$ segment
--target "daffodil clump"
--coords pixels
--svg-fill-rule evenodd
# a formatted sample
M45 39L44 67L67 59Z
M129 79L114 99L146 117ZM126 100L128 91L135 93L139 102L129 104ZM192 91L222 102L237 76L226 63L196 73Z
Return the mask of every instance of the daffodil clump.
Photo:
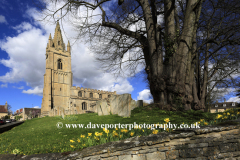
M203 119L199 119L201 120L198 122L200 125L200 126L215 124L219 122L222 122L228 120L233 120L238 118L239 116L240 118L240 111L239 113L237 109L227 109L227 110L223 112L219 112L216 117L215 117L213 121L207 122Z
M240 118L240 112L237 111L239 110L233 109L227 109L227 110L223 112L218 114L215 119L215 122L221 122L227 120L233 120L238 118L239 116Z
M160 132L164 130L163 128L157 128L159 127L159 123L154 125L154 129L151 129L151 127L147 128L141 128L141 126L139 125L134 126L134 128L130 130L126 128L121 129L115 128L114 130L110 131L109 129L103 128L103 132L88 133L87 135L83 135L81 134L79 138L76 140L71 139L70 142L71 143L70 147L73 148L78 148L83 149L81 148L93 146L106 143L112 141L116 141L124 139L135 136L146 136L150 134L158 134L158 132ZM165 118L164 121L165 123L163 124L166 124L171 121L170 120L169 118ZM166 130L164 131L169 132L173 130L171 129L166 127Z

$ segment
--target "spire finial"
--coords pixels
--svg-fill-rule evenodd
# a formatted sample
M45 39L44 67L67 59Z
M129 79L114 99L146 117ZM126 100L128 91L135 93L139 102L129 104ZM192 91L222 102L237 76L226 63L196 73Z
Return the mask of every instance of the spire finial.
M71 48L69 40L67 46L67 50L70 54L71 51Z
M51 34L50 32L49 39L50 41L52 39Z

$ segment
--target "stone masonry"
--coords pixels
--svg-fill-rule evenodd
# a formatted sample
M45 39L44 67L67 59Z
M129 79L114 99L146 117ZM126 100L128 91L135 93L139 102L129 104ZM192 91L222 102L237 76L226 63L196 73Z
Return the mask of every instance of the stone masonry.
M131 109L132 111L134 108L143 106L143 100L140 100L136 101L131 98L131 94L124 94L120 95L112 95L111 98L110 98L106 100L104 99L97 101L96 106L96 111L100 117L102 115L118 114L118 116L126 117L130 117L131 113Z

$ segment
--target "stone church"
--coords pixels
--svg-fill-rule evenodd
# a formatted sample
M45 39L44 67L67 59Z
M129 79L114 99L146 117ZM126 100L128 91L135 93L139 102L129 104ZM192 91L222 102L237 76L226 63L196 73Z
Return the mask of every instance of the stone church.
M51 116L66 114L64 115L74 114L78 114L90 112L96 112L96 102L102 99L109 99L113 95L117 95L116 91L112 92L97 90L95 89L83 88L72 86L73 80L73 74L71 68L71 49L69 40L67 46L67 51L63 40L59 23L58 21L57 23L53 40L50 33L46 50L46 70L44 76L44 82L43 95L41 107L41 112L42 116L48 115Z

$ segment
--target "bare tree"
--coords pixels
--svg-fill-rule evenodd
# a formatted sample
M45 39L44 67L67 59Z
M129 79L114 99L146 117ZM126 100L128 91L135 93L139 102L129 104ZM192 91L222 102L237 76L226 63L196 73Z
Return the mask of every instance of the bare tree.
M13 113L11 109L12 108L11 105L7 104L8 115L14 114Z
M65 20L69 15L74 16L77 20L75 26L79 31L79 36L89 37L86 40L97 55L97 60L102 63L103 68L108 72L119 74L123 72L122 68L123 66L133 71L129 74L134 75L138 66L144 66L148 77L149 87L155 103L161 108L165 105L171 110L180 109L188 110L191 109L205 109L206 100L214 88L228 87L235 85L233 76L238 74L239 59L239 16L240 2L232 0L136 0L120 0L117 2L110 0L64 0L59 3L60 7L54 10L47 8L45 20L54 18L60 13L59 19ZM97 20L95 11L99 10L101 18ZM86 15L81 15L82 7L87 10ZM58 0L52 1L58 4ZM212 86L209 90L208 86Z

